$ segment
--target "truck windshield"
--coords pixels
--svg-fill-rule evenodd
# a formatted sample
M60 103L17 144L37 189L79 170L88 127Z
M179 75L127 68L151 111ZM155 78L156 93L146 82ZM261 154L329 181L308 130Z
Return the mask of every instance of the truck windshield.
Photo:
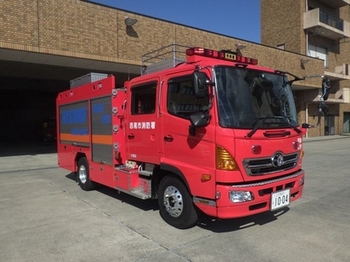
M250 129L257 128L256 125L259 124L259 128L270 128L293 127L298 125L295 105L291 88L286 77L287 76L244 68L228 67L214 67L217 96L217 100L219 116L219 122L222 127L239 128L246 128Z

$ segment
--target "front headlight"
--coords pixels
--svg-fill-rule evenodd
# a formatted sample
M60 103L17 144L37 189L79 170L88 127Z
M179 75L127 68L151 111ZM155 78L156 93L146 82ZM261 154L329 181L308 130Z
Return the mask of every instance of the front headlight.
M238 203L250 201L254 200L254 197L252 192L248 191L229 191L229 197L230 201L234 203Z

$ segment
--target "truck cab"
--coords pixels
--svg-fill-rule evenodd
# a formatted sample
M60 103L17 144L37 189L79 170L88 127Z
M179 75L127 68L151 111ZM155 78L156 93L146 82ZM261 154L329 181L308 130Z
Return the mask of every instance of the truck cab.
M302 162L302 131L299 126L291 87L286 76L280 72L257 66L257 60L238 56L236 54L198 48L187 49L190 62L165 71L151 74L142 77L143 86L139 82L141 78L129 81L127 88L131 90L128 99L131 103L131 110L126 119L128 123L127 136L128 151L127 158L153 163L165 172L173 173L187 187L196 207L213 217L228 218L244 216L282 207L301 196L304 182L304 172L301 168ZM138 94L152 92L151 96L144 96L146 104L152 104L152 109L147 112L136 112ZM276 202L271 203L271 195L275 192L279 192ZM164 196L160 202L168 202ZM148 83L152 83L147 90Z

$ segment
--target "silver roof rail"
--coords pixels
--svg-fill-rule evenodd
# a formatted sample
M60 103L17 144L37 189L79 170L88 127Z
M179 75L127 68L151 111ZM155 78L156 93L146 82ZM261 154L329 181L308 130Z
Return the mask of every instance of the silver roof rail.
M190 47L174 43L169 45L168 45L153 51L147 53L142 56L142 60L141 75L145 75L166 69L174 67L180 63L186 62L186 50Z

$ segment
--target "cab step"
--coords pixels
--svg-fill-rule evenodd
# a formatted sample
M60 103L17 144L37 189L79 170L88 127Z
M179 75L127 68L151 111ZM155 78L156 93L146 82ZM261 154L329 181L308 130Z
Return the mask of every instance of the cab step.
M140 188L136 188L138 189L134 189L130 191L129 190L129 194L130 194L136 197L144 200L152 198L151 197L151 193L149 192L145 192Z
M151 178L152 172L147 170L133 169L116 167L115 170L119 171L118 174L115 174L115 189L125 193L136 197L144 200L152 198L152 187Z

